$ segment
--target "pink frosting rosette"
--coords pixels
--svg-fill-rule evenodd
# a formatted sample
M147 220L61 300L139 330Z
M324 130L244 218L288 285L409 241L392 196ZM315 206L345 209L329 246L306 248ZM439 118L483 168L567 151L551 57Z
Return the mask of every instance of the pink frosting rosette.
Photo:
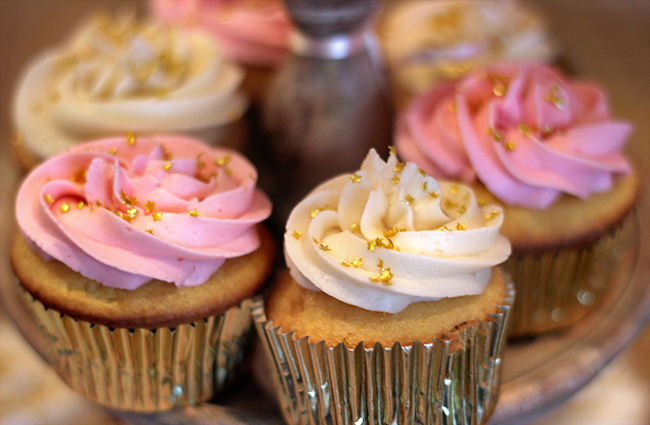
M495 195L507 204L545 210L562 192L584 199L595 193L609 191L616 173L630 173L630 166L620 153L632 129L630 124L610 119L606 100L602 91L594 85L566 79L555 70L538 64L491 66L450 84L439 86L415 99L405 113L398 118L395 146L406 161L416 162L428 175L458 179L470 184L478 179Z
M288 53L292 24L280 0L150 0L151 11L157 19L168 24L201 27L214 35L227 56L241 63L260 66L277 66Z
M260 244L256 224L267 218L271 210L271 203L265 194L256 188L257 173L254 167L238 153L224 148L211 148L194 139L177 136L136 137L132 134L126 137L105 139L80 145L43 163L28 176L19 190L16 205L18 223L27 240L47 259L57 259L81 274L108 286L132 290L152 279L172 282L179 286L194 286L203 283L229 258L241 256L256 250Z

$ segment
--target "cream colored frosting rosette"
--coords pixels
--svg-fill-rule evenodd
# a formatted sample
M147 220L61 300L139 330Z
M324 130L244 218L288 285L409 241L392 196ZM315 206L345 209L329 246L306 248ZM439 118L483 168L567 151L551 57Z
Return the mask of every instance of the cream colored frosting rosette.
M388 9L379 31L390 67L394 69L398 83L415 95L443 80L460 77L472 69L494 62L518 62L529 61L548 62L556 55L556 48L548 33L543 17L517 0L447 0L429 1L412 0L397 2Z
M84 140L135 131L139 133L166 132L184 132L215 142L223 135L225 126L241 117L247 105L247 99L238 91L245 73L225 59L221 51L211 38L201 32L167 28L157 24L137 21L131 14L114 19L104 16L97 16L82 25L66 44L42 54L29 65L20 82L14 100L14 121L27 149L41 160L48 158Z
M402 163L392 154L386 163L372 149L359 170L351 175L339 176L319 186L295 207L288 220L285 236L286 259L294 280L307 289L320 290L341 301L367 310L397 313L413 302L437 300L441 298L480 294L490 279L491 267L504 262L510 253L510 244L498 233L504 217L499 206L479 206L472 190L462 184L435 181L412 163Z

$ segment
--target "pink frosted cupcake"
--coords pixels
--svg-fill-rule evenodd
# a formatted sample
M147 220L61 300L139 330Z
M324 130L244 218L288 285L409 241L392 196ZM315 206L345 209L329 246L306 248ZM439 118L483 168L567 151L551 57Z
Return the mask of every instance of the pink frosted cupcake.
M38 166L25 180L18 193L15 211L22 234L16 238L11 255L12 265L50 350L48 360L67 384L90 399L113 408L143 411L162 410L203 401L231 380L233 370L241 359L242 349L251 322L250 313L251 298L269 275L275 253L271 236L258 224L270 215L271 203L256 187L256 169L239 154L224 148L214 150L194 139L172 136L110 138L80 145Z
M265 94L275 69L284 59L288 52L292 24L280 0L266 0L260 1L240 0L150 0L152 14L159 20L168 24L201 27L207 30L217 39L227 56L245 67L247 72L244 87L254 101L259 103Z
M497 65L478 71L463 79L434 89L415 99L399 118L396 133L396 146L403 159L415 162L430 175L459 179L473 185L485 202L499 201L504 206L505 220L501 231L512 243L513 255L506 264L515 281L518 296L511 331L515 335L534 334L566 326L581 317L604 295L615 258L613 254L620 228L634 204L638 190L638 177L620 151L632 130L630 124L610 119L606 100L601 90L594 85L568 80L550 67L531 65Z

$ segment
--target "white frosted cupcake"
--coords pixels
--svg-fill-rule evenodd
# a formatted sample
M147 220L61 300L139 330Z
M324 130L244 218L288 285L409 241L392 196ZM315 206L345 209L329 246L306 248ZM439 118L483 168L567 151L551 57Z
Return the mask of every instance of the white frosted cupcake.
M397 94L408 97L421 93L437 83L463 75L472 69L494 62L551 61L555 54L555 49L548 36L545 23L541 17L515 0L445 0L431 1L411 0L396 2L388 8L379 28L380 38L387 57L389 68L395 80Z
M276 387L285 420L291 424L326 423L420 423L481 424L487 421L496 403L500 377L501 352L508 310L513 300L512 286L496 266L508 257L511 246L498 232L503 219L499 206L479 206L470 188L450 182L439 182L425 175L414 163L400 163L393 154L386 163L372 150L357 173L336 177L319 186L294 208L288 221L285 236L285 256L290 270L280 277L263 304L260 300L253 310L259 332L272 362Z
M20 137L17 149L20 162L28 168L87 139L128 133L179 132L198 137L208 142L238 147L243 135L236 124L246 109L247 99L239 92L245 73L227 60L211 38L196 31L171 29L147 22L138 22L133 16L128 15L112 20L105 16L97 16L85 22L66 43L40 55L29 64L20 80L13 104L13 120Z

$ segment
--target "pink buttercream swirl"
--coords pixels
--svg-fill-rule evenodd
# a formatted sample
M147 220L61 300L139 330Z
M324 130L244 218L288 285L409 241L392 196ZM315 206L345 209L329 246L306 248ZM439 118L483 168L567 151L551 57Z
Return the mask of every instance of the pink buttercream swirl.
M406 112L398 118L395 143L399 153L407 161L416 162L428 175L459 179L469 184L478 179L495 195L506 203L534 209L546 209L562 192L585 199L592 193L608 191L612 186L614 173L630 173L630 166L620 153L632 129L628 123L610 120L604 93L594 85L566 80L555 69L535 64L521 65L496 65L476 72L461 80L437 87L415 99Z
M271 204L266 195L256 188L257 173L254 167L238 153L224 148L211 148L194 139L177 136L131 137L105 139L80 145L43 163L26 178L18 193L16 211L19 225L28 241L47 259L55 258L81 274L108 286L126 289L134 289L152 279L172 282L179 286L195 286L203 283L229 258L241 256L256 250L261 245L255 225L270 216Z
M280 0L150 0L151 11L158 20L168 24L201 27L215 36L227 56L241 63L268 67L277 66L287 55L289 46L292 24Z

